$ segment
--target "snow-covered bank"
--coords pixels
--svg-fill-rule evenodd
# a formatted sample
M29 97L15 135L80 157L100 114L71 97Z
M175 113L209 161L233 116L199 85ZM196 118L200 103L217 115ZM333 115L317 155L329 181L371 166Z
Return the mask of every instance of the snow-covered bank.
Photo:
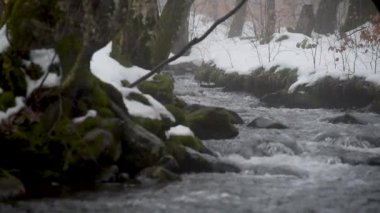
M236 72L240 74L249 74L260 67L264 67L267 70L275 66L279 66L279 69L284 68L297 69L298 79L288 88L291 93L298 85L310 85L327 76L343 80L348 78L359 77L367 81L380 85L380 52L379 43L369 43L362 39L360 29L365 28L371 31L375 27L368 23L348 33L345 33L349 36L345 39L337 35L331 35L327 36L319 35L315 35L311 38L301 34L287 32L283 29L278 33L274 34L272 41L267 44L263 44L251 37L246 37L249 39L227 38L228 26L224 25L219 26L206 40L193 47L190 55L179 59L171 64L176 64L190 61L199 64L200 62L211 63L228 73ZM196 16L194 21L189 23L197 23L196 27L191 25L190 29L194 29L195 36L201 35L211 23L204 20L205 18L200 16Z

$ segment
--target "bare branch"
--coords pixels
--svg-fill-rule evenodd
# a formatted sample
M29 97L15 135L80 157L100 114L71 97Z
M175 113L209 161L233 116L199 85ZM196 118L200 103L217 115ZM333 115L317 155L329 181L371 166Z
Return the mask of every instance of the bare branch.
M179 58L180 57L184 54L193 46L199 43L205 39L216 27L225 21L237 12L248 0L241 0L241 2L235 6L232 10L222 17L215 21L215 22L201 37L197 38L197 37L192 40L177 54L163 61L152 69L149 73L143 76L131 84L130 87L134 87L141 83L160 71L163 67Z

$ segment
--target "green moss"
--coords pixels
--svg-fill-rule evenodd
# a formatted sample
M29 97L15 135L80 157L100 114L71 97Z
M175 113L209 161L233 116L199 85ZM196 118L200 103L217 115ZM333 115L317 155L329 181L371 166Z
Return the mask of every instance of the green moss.
M164 139L166 138L165 133L170 127L171 125L171 121L168 119L162 119L162 120L145 118L138 117L133 118L133 119L136 123L140 125L150 132L154 134L162 139Z
M127 80L125 79L121 81L121 83L123 87L129 87L130 86L130 82Z
M188 124L190 128L195 134L195 135L201 139L218 139L231 138L237 136L238 132L236 128L233 124L231 115L227 111L222 109L210 108L204 108L199 110L198 110L189 114L186 119Z
M136 101L142 103L142 104L150 106L151 105L147 98L141 94L133 92L129 94L127 98L128 99Z
M158 74L150 81L145 81L141 83L138 87L143 93L146 93L152 96L159 101L164 104L169 104L173 102L175 97L174 96L173 91L174 87L173 80L170 76L162 74Z
M187 147L188 147L200 152L205 152L206 150L206 148L200 140L192 136L170 136L170 137L166 142L166 144L169 144L169 146L177 146L181 145Z
M177 124L186 124L186 117L185 112L184 110L180 108L175 105L167 105L165 106L168 111L175 117L176 123Z
M23 52L20 52L8 50L7 52L1 55L2 56L1 60L2 64L2 70L0 73L0 87L7 91L11 91L13 92L15 96L25 96L26 94L26 82L24 73L21 69L22 65L22 60Z
M5 92L0 94L0 111L6 111L7 109L12 107L16 105L15 100L15 98L12 92Z

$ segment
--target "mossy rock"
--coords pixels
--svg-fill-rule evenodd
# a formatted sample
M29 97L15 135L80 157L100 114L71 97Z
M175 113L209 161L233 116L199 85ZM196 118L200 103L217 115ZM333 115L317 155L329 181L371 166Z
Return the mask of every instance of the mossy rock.
M173 91L174 89L173 79L170 76L162 74L157 74L159 75L154 76L153 80L149 81L145 81L141 83L138 87L140 90L142 92L150 95L160 102L164 104L172 104L175 98Z
M12 91L15 96L26 96L26 89L27 85L24 72L22 70L23 65L22 63L23 57L26 57L22 51L17 51L7 50L6 52L0 55L0 61L2 68L0 72L0 88L6 91Z
M22 182L17 178L13 176L8 172L4 170L0 169L0 201L18 196L19 196L25 193L25 188Z
M16 105L15 100L14 94L11 92L3 92L5 93L0 93L0 111L5 111L9 108L14 107Z
M180 181L181 179L181 177L180 176L165 168L158 166L152 166L154 167L149 167L141 171L138 175L138 180L143 183L145 182L152 183L150 182L166 183L176 181Z
M191 113L202 109L206 109L218 111L222 111L227 113L230 120L233 124L244 124L244 123L243 119L239 116L239 114L231 110L226 109L221 107L216 107L206 106L198 104L191 104L193 105L189 105L184 109L189 113Z
M170 136L168 140L165 142L167 146L183 146L191 148L201 153L213 154L202 142L202 141L197 138L193 136Z
M231 119L231 115L226 111L221 109L209 108L202 108L204 109L197 110L187 115L187 121L188 125L195 135L201 139L225 139L232 138L236 137L239 133L237 129L233 124Z
M127 172L132 178L136 175L142 170L148 167L155 166L157 165L162 157L166 155L165 152L165 146L161 139L147 130L140 126L132 123L124 124L124 128L122 140L122 155L118 163L121 172Z
M177 105L171 104L165 106L168 111L173 115L176 121L175 124L186 124L186 112L182 108L175 106Z
M174 172L183 173L191 173L214 172L221 173L230 172L240 172L240 169L236 166L222 161L216 157L206 154L200 153L195 150L191 149L191 148L180 145L170 146L170 151L173 156L177 161L179 166L178 170Z
M136 123L140 125L147 130L158 137L162 139L164 139L166 138L165 133L169 129L172 124L172 121L168 119L165 118L161 120L156 119L152 119L139 117L134 117L133 120Z
M147 98L143 95L138 93L133 92L131 93L127 96L127 99L136 101L142 103L142 104L150 106L150 103Z

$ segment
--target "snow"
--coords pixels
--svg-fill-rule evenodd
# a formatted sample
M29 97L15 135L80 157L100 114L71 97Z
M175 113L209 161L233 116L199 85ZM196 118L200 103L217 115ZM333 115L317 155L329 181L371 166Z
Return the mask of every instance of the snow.
M95 110L88 110L86 114L83 116L75 118L73 120L74 123L81 123L87 119L88 118L95 118L97 115L97 111Z
M368 44L366 48L349 48L341 54L328 49L332 46L338 47L342 41L338 35L325 36L314 34L311 38L302 34L290 33L283 29L279 32L274 34L273 40L267 44L261 44L253 37L254 33L249 33L246 28L244 31L243 39L235 38L227 38L228 30L228 23L218 26L215 31L202 42L193 47L189 56L182 57L170 64L177 64L185 62L192 62L197 65L200 62L207 63L211 63L228 73L250 74L259 67L263 67L267 70L272 67L279 66L278 70L284 68L297 68L298 80L290 87L289 92L293 92L296 87L303 84L311 85L320 79L329 76L340 79L345 79L353 77L361 77L370 82L380 85L380 60L378 55L377 65L376 69L375 62L376 57L371 51L365 52L372 47ZM190 20L190 29L193 29L193 37L202 35L212 23L204 17L200 15L195 15L194 20ZM318 44L315 48L304 49L296 46L304 40L309 44ZM354 33L356 29L347 33L356 42L360 42L360 32ZM279 42L274 42L279 38L285 36L289 38ZM360 27L365 27L372 28L368 23ZM315 66L312 60L315 59Z
M10 45L10 44L6 35L7 31L7 27L5 24L0 30L0 53L3 53Z
M20 111L25 105L24 100L26 98L22 97L16 97L15 101L16 103L17 104L13 107L9 108L4 112L5 111L0 111L0 123L1 123L5 120L6 120L12 115Z
M117 89L118 89L124 98L124 103L127 108L129 113L133 116L146 118L153 119L159 119L168 118L173 121L175 121L174 116L160 103L152 97L150 95L144 94L137 88L129 88L123 87L121 81L126 80L131 83L135 81L149 72L150 71L136 66L129 67L127 68L118 63L118 62L109 56L112 47L112 43L110 43L95 53L92 58L91 63L91 70L93 74L103 81L108 83L112 85ZM149 102L149 106L134 100L130 100L126 98L132 92L140 94L144 96ZM151 78L147 80L151 80Z
M47 76L45 80L44 79L43 87L48 87L46 88L52 87L59 86L62 78L55 73L48 73L50 65L59 63L59 58L54 49L36 49L31 51L30 52L30 61L24 61L24 65L29 65L31 63L38 64L41 68L44 76L37 80L32 80L29 76L25 75L25 77L27 84L27 96L28 96L36 89L40 86L43 80L45 75L47 74Z
M171 136L193 136L194 138L194 134L188 127L181 125L177 125L179 126L172 127L166 132L166 136L169 138Z

